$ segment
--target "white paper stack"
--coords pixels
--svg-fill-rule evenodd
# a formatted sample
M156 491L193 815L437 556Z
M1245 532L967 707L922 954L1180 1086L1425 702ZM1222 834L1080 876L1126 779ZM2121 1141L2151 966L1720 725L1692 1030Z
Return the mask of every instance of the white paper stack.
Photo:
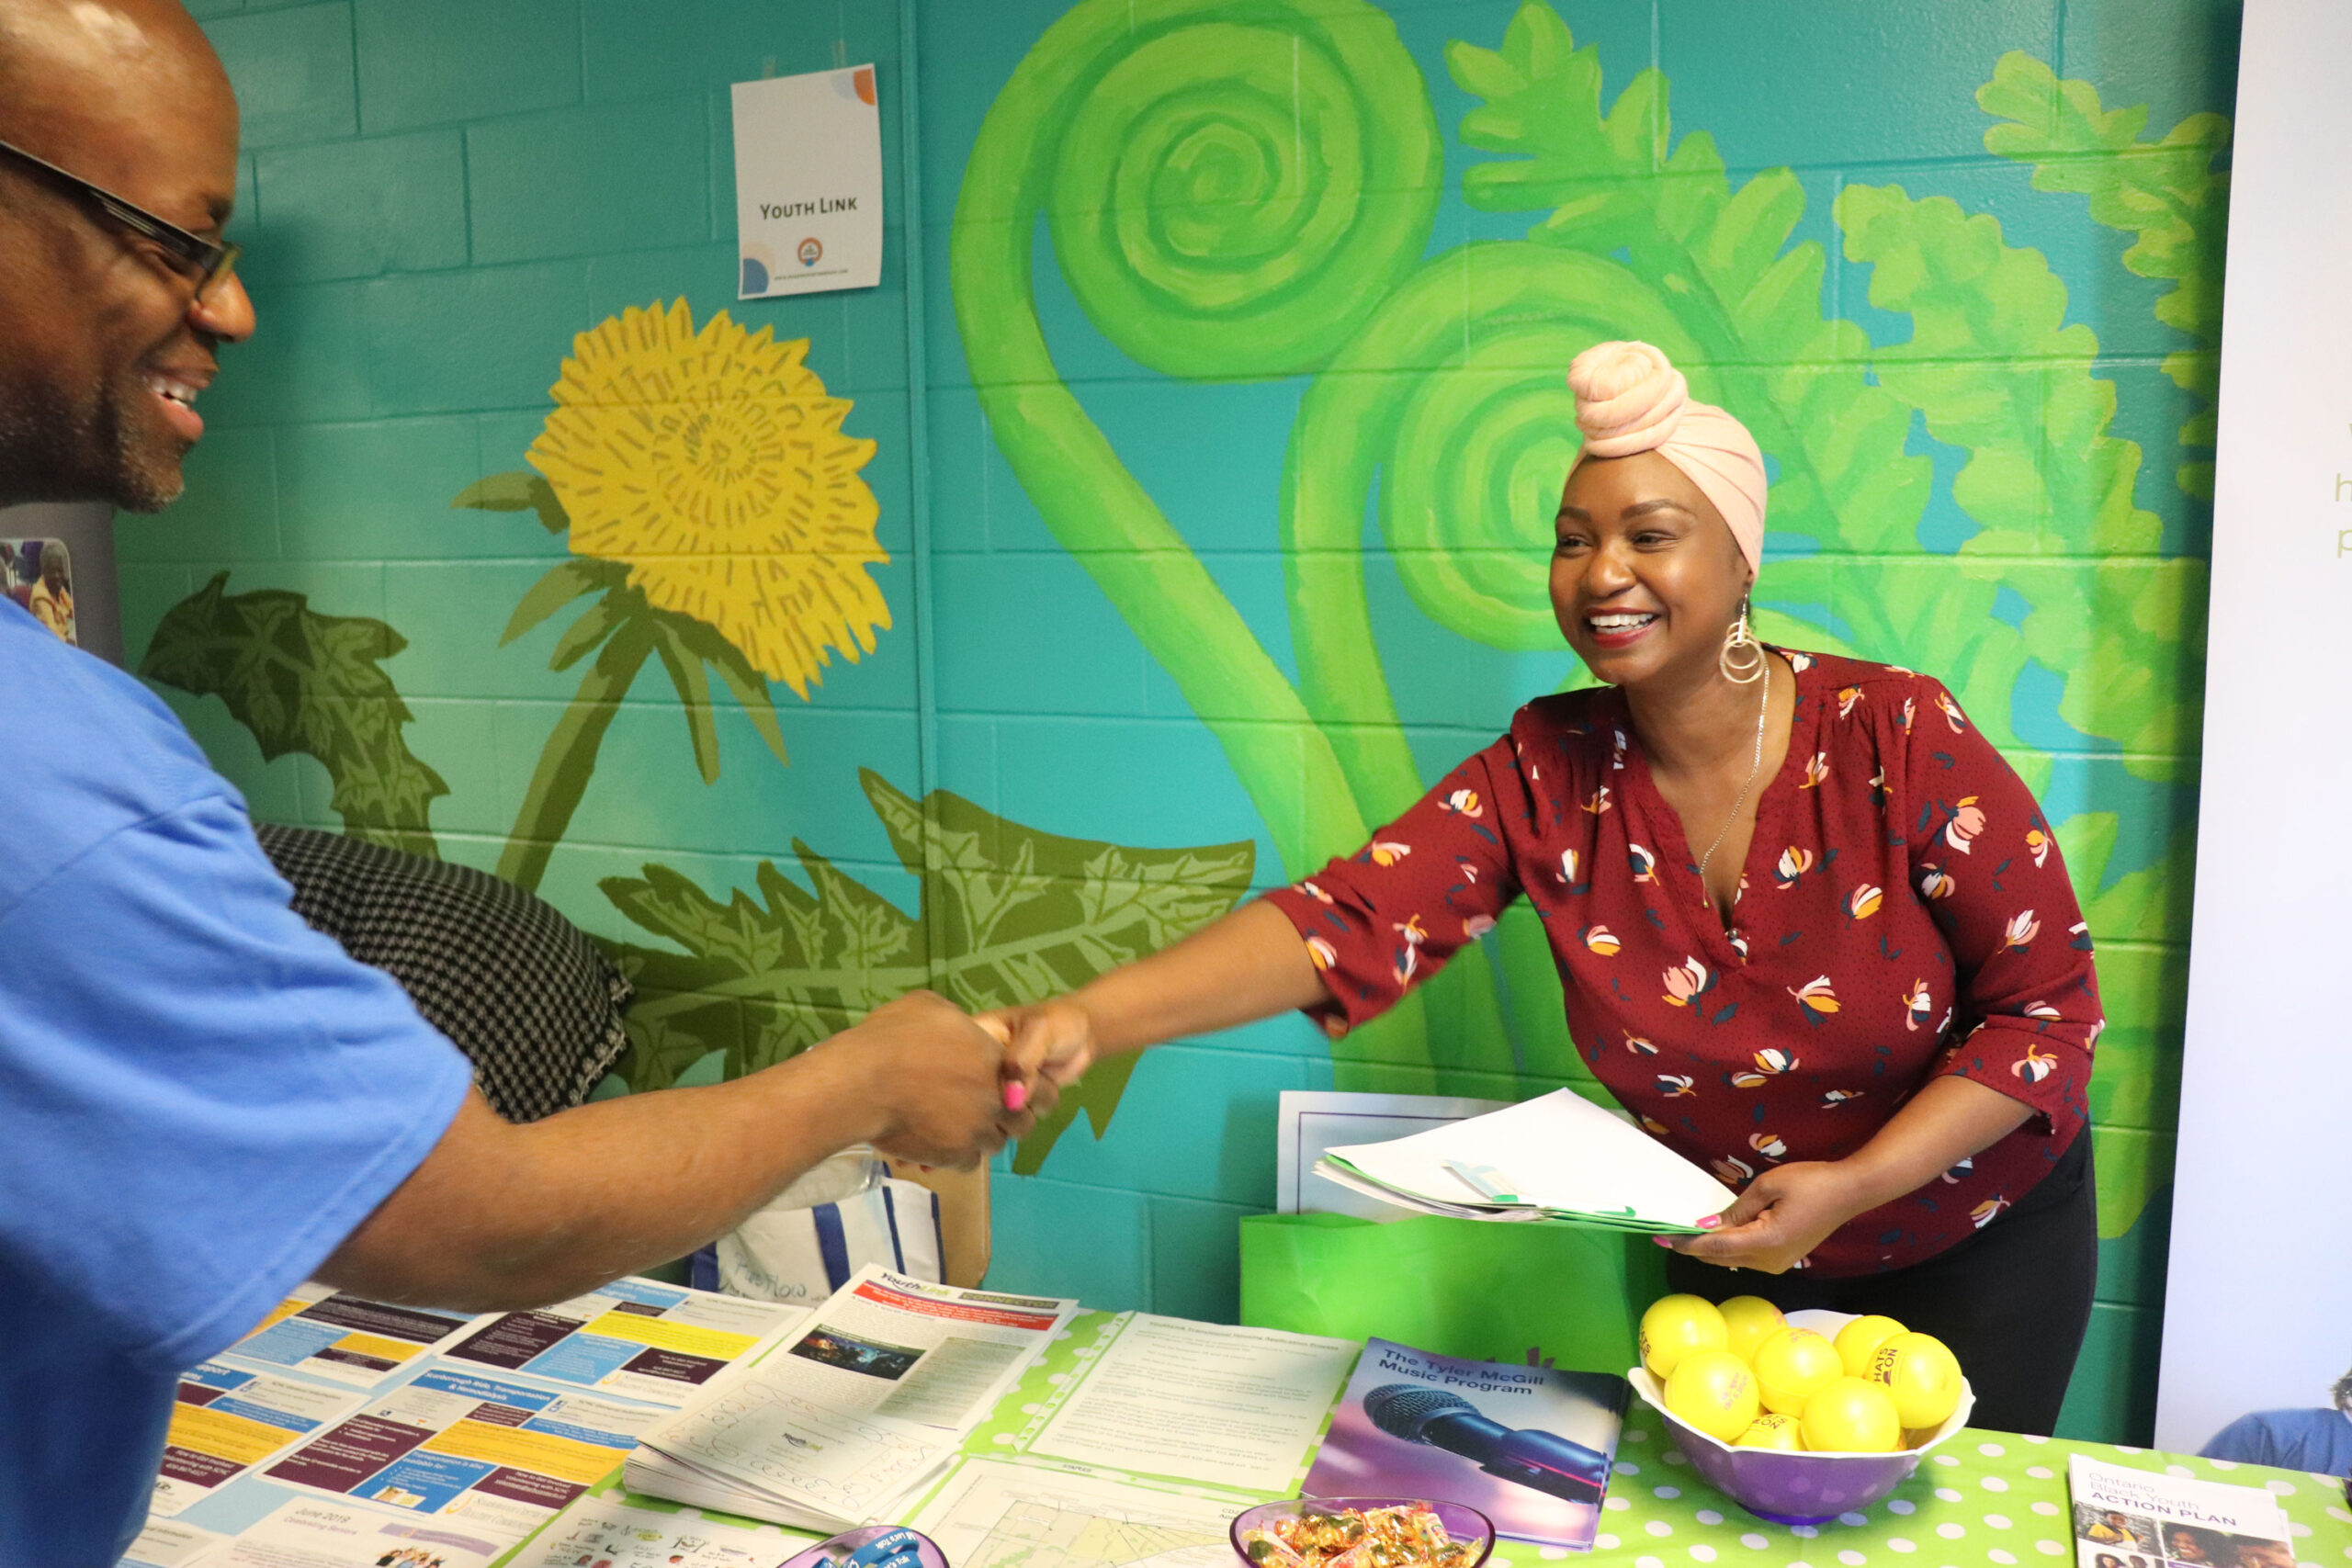
M962 1442L1077 1312L1076 1301L1013 1296L923 1282L869 1265L809 1315L796 1333L750 1371L686 1410L648 1429L625 1465L625 1483L636 1492L827 1533L880 1519L907 1502L956 1456Z
M1316 1173L1362 1193L1420 1213L1484 1220L1553 1221L1652 1234L1697 1234L1701 1221L1729 1207L1736 1195L1719 1180L1610 1111L1566 1089L1510 1108L1386 1143L1334 1147L1315 1167Z

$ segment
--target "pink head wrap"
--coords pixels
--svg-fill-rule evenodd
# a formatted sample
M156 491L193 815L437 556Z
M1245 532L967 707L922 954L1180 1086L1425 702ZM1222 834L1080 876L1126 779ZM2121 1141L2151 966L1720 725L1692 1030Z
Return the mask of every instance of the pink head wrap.
M1576 422L1584 437L1582 457L1614 457L1655 450L1686 474L1722 514L1752 571L1760 570L1767 489L1766 473L1759 446L1744 424L1723 409L1690 400L1686 378L1655 346L1640 342L1605 342L1577 355L1566 378L1576 399Z

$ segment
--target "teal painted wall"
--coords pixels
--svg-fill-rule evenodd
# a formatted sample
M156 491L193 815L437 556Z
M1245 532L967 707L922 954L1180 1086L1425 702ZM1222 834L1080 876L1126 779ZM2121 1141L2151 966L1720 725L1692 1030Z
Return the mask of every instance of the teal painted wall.
M527 513L451 508L461 491L524 466L572 337L625 310L674 300L793 339L865 441L891 626L801 696L772 686L788 766L715 682L716 782L705 783L670 683L652 669L628 689L540 886L582 926L649 953L679 950L598 885L661 863L722 901L802 845L914 917L927 888L897 854L860 770L912 796L942 789L1018 828L1142 851L1250 842L1256 886L1284 879L1283 857L1349 836L1331 800L1377 820L1378 787L1316 794L1317 716L1262 707L1203 712L1201 681L1260 648L1267 694L1346 656L1284 575L1285 452L1333 350L1280 367L1169 366L1088 315L1088 262L1041 224L1027 233L1034 286L950 252L984 119L1018 71L1080 60L1068 41L1039 47L1065 2L613 0L340 0L287 6L198 4L246 106L241 221L262 333L229 356L180 506L119 525L128 647L223 570L232 592L293 591L318 615L380 620L406 642L379 664L407 714L406 747L447 784L429 810L439 853L494 866L582 671L549 670L563 616L501 643L517 600L568 552ZM2202 181L2216 144L2157 145L2180 121L2231 110L2236 15L2219 0L1559 0L1575 47L1598 46L1600 108L1653 67L1668 95L1672 147L1705 131L1736 188L1787 168L1790 230L1761 258L1819 245L1817 371L1896 421L1883 472L1917 461L1912 510L1875 535L1836 508L1778 511L1760 597L1799 646L1832 638L1944 675L2041 792L2090 908L2114 1024L2101 1046L2102 1299L2064 1430L2144 1438L2152 1415L2188 890L2208 513L2193 473L2213 326L2180 299L2218 280L2219 202L2172 233L2146 191ZM1430 997L1419 1033L1383 1062L1286 1019L1153 1053L1080 1124L999 1173L995 1282L1215 1319L1235 1312L1234 1222L1271 1201L1272 1104L1281 1089L1393 1084L1521 1093L1580 1076L1539 980L1512 953L1509 928ZM869 60L879 65L890 217L883 286L855 294L736 304L728 84ZM1448 47L1511 52L1512 3L1397 3L1373 13L1334 0L1258 14L1409 67L1369 114L1429 117L1436 160L1370 193L1425 213L1426 235L1376 281L1311 295L1290 312L1379 311L1429 258L1525 238L1554 203L1510 211L1471 172L1497 155L1462 130L1498 71ZM1350 538L1403 755L1423 780L1492 737L1515 705L1576 676L1572 658L1427 612L1368 495ZM1074 407L1177 535L1173 550L1085 535L1116 507L1056 516L1052 474L1007 457L1003 343L1032 315ZM1990 150L1979 90L2014 51L2148 118L2087 133L2035 161ZM164 690L262 818L341 827L329 768L308 754L273 760L220 701ZM684 1031L639 1086L743 1066L763 1019ZM981 997L1019 978L957 968L942 876L909 953L936 981ZM1460 369L1441 350L1351 360L1344 373L1402 394ZM1444 557L1508 570L1515 546L1467 538L1477 486L1456 479ZM1177 555L1237 619L1219 643L1179 621ZM1229 742L1250 727L1296 741L1296 775L1237 766ZM1998 221L1973 273L1926 197ZM1046 125L1006 115L995 172L1050 155ZM1613 179L1649 224L1678 178L1653 161ZM975 175L962 233L1023 218ZM1571 333L1623 304L1589 301L1533 324ZM1637 243L1600 252L1667 297ZM1295 119L1256 156L1306 155L1310 127ZM1221 200L1193 186L1170 214L1216 218ZM1494 332L1464 285L1460 342ZM1774 394L1722 368L1734 407ZM1343 160L1307 159L1351 202ZM797 1007L819 1030L845 997ZM1775 452L1781 509L1797 453Z

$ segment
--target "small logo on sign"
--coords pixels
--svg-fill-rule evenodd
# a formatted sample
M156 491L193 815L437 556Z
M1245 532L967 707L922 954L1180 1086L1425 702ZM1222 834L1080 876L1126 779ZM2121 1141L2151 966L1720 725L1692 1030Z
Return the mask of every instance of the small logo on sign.
M797 249L797 256L803 266L813 266L822 256L822 246L818 239L812 237L802 240Z

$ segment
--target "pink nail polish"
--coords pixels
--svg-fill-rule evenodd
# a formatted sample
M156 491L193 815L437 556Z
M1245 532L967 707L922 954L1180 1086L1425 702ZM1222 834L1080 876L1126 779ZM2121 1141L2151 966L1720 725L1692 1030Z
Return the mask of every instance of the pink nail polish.
M1024 1109L1028 1099L1028 1091L1024 1084L1016 1080L1005 1084L1002 1092L1002 1101L1007 1111L1019 1112Z
M1660 1236L1653 1238L1656 1245L1661 1247L1671 1248L1672 1243L1667 1237Z
M1699 1226L1703 1230L1713 1230L1718 1228L1722 1223L1720 1216L1711 1215L1702 1219L1699 1223Z

